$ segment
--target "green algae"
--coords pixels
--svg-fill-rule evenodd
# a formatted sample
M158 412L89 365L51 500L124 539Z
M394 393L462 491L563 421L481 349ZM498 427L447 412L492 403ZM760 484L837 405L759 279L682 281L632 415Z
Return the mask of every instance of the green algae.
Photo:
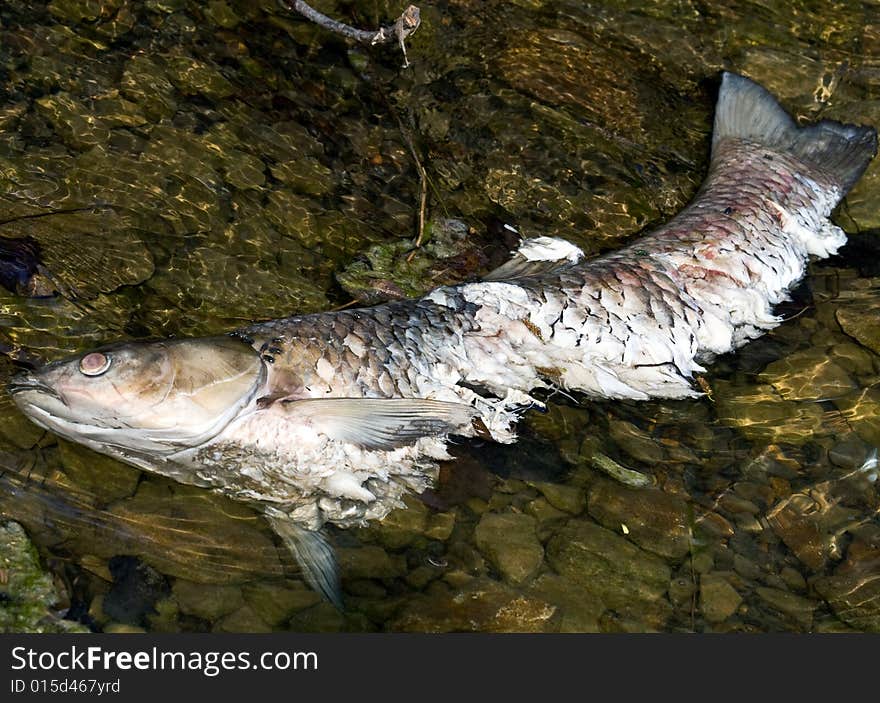
M22 527L15 522L0 522L0 573L3 577L0 582L0 631L8 633L17 632L84 632L88 629L74 622L62 620L52 609L60 599L53 578L41 568L36 550L29 541Z

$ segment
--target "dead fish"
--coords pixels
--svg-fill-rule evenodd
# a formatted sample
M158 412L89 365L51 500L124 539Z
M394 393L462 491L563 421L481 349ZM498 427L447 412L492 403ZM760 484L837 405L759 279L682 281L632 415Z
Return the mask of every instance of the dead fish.
M692 203L667 224L614 253L587 261L575 245L543 237L524 241L512 259L479 282L437 288L424 297L360 309L298 316L249 326L224 337L113 345L18 375L10 385L16 403L37 425L133 465L258 505L301 562L308 581L338 605L341 601L333 553L319 529L327 522L346 528L384 517L408 491L420 492L434 481L450 435L490 437L499 442L515 441L514 424L523 409L542 405L528 392L552 386L603 398L683 398L701 395L691 381L715 355L729 352L781 322L771 309L804 274L809 256L827 257L845 242L845 234L827 218L877 153L874 129L826 121L799 128L768 92L743 76L723 75L716 113L709 175Z

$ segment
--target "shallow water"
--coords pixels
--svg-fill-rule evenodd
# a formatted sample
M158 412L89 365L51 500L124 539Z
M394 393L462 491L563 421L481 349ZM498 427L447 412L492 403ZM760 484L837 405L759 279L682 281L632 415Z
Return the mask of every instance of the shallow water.
M478 275L500 261L512 244L505 223L528 235L564 236L592 252L605 251L677 212L704 177L718 71L735 69L768 86L795 115L880 125L880 4L785 2L442 2L421 6L423 25L409 42L410 70L393 49L357 49L278 9L276 0L6 1L0 9L0 236L35 240L55 297L31 299L0 289L0 381L22 360L47 360L120 338L220 333L248 321L375 301ZM529 415L513 448L468 441L442 469L440 485L375 526L331 533L342 564L346 611L340 614L301 584L294 563L263 520L247 506L146 474L46 435L0 398L0 516L24 524L60 594L56 612L96 630L717 631L880 630L880 495L870 457L880 442L880 166L873 164L834 218L854 237L839 258L817 264L781 311L789 321L708 370L702 400L646 403L590 402L555 395L547 415ZM315 5L360 27L398 15L402 3L326 1ZM410 143L428 172L428 242L412 256L421 186ZM466 237L450 232L446 217L464 222Z

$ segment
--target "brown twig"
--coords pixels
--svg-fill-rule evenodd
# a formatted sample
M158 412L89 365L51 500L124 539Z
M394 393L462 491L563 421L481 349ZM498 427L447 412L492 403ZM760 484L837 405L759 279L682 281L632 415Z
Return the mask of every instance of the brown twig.
M428 180L426 171L419 157L411 136L405 127L403 121L398 113L394 111L402 135L412 156L417 171L419 176L420 192L420 197L417 227L417 236L414 244L415 248L406 259L409 263L414 257L417 249L421 246L424 235L426 212L427 190Z
M277 0L282 7L295 11L311 21L328 30L341 35L365 45L371 45L398 42L404 56L404 69L410 65L406 53L405 40L417 30L420 24L420 11L418 7L413 5L408 6L392 25L375 30L360 30L328 17L317 11L301 0Z

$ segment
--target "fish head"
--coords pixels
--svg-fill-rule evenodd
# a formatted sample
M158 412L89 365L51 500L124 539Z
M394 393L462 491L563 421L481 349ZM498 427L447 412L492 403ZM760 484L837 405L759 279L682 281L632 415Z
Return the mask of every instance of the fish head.
M149 342L119 343L48 364L36 370L21 372L11 379L9 388L16 405L36 424L61 436L105 453L122 457L166 455L202 444L218 434L256 399L265 383L266 373L265 363L254 349L241 341L229 336Z

